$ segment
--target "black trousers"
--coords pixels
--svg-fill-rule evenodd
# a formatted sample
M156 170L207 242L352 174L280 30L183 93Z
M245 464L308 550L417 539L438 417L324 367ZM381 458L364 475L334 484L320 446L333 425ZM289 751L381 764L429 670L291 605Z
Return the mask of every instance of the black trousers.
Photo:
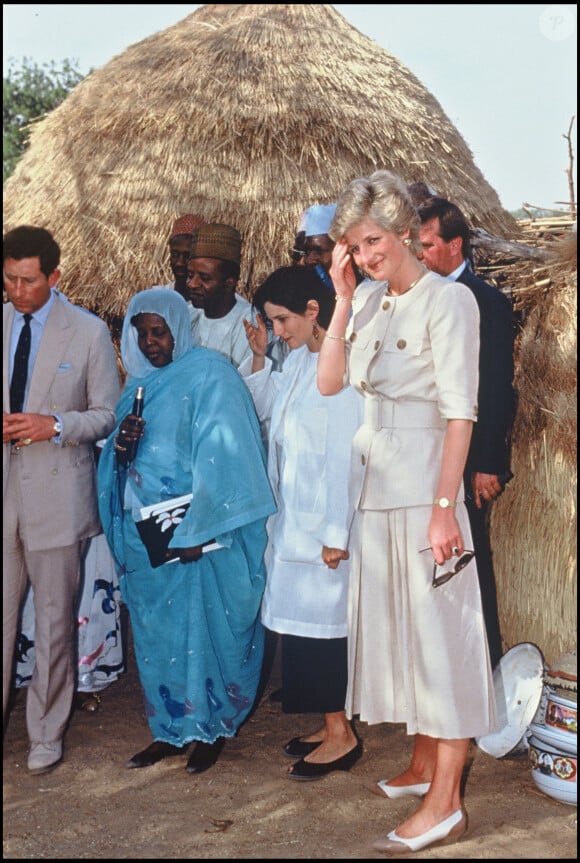
M493 565L493 559L489 536L488 512L489 508L487 501L483 503L482 509L478 509L470 494L466 494L465 501L472 533L486 630L492 668L495 667L503 654L497 600L497 593Z

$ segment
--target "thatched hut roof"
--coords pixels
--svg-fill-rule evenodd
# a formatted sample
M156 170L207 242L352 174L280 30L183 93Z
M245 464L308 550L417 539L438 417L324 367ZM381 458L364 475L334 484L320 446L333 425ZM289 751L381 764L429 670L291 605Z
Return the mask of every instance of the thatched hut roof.
M563 652L576 649L577 641L577 245L576 232L572 232L553 248L553 258L541 268L521 268L520 277L514 286L516 303L527 312L524 328L518 342L515 383L518 394L518 409L514 426L511 466L515 476L491 509L491 534L500 618L506 649L520 641L533 641L540 647L549 665Z
M258 282L274 268L286 262L301 211L314 202L331 202L351 179L385 166L410 182L424 179L459 205L472 222L501 237L517 235L517 226L473 161L470 150L435 98L399 60L352 27L331 5L205 5L175 25L132 46L83 80L60 106L32 128L30 146L4 190L4 229L23 223L43 225L52 231L63 249L63 289L70 299L109 317L123 314L133 292L170 279L167 247L168 233L173 217L189 211L237 226L245 239L240 291L249 297Z

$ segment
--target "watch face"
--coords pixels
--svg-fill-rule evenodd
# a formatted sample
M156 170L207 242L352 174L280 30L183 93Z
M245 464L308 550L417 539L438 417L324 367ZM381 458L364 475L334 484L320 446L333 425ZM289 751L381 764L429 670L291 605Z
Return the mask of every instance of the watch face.
M455 505L455 502L451 501L447 497L442 497L434 500L434 504L436 504L445 509L451 507Z

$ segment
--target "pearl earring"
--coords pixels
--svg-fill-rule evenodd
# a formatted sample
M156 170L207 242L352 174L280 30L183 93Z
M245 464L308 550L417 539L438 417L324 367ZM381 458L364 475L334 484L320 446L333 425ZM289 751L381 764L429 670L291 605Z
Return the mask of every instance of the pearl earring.
M410 247L412 242L410 238L408 237L403 239L403 245L407 247L407 248Z

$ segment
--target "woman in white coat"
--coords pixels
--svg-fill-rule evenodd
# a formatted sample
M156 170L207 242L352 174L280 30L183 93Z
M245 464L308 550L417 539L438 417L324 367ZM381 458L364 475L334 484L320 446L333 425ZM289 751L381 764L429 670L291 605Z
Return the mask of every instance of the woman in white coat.
M348 770L362 755L362 745L346 717L347 657L348 538L352 512L348 499L348 479L352 438L362 416L362 398L349 386L330 399L321 396L316 385L316 362L335 303L335 296L312 268L283 267L271 273L255 293L253 304L258 311L257 326L244 322L252 355L238 367L252 394L260 421L270 420L268 459L269 476L279 511L268 520L267 581L262 606L262 621L268 629L281 634L282 666L282 710L287 713L324 713L324 726L309 735L295 737L282 748L287 756L300 759L289 769L291 779L316 780L334 770ZM266 354L267 338L266 320L271 322L274 334L285 341L291 351L280 372L274 371Z

